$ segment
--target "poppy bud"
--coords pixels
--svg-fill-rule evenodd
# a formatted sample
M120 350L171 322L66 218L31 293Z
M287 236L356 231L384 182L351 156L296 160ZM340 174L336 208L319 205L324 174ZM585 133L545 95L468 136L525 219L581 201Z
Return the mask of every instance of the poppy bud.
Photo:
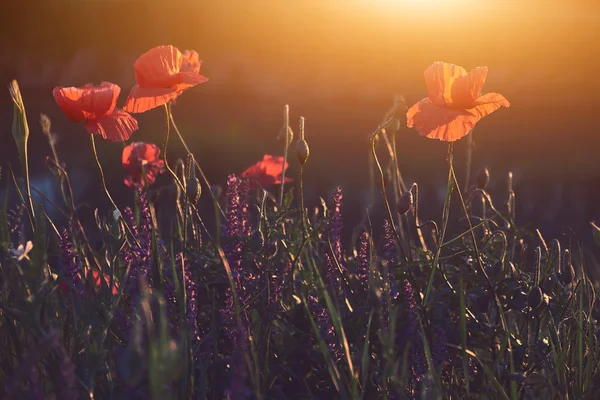
M411 208L413 205L413 198L412 191L409 190L404 192L398 201L397 206L397 210L399 214L403 215L407 213Z
M486 168L484 168L478 172L476 179L476 183L478 188L484 190L486 189L489 183L490 177L489 170Z
M310 153L308 144L307 143L304 139L300 139L302 140L297 141L296 150L297 157L300 164L301 165L303 166L306 162L308 158Z
M201 185L199 181L196 177L192 177L187 180L187 195L190 201L194 204L195 204L199 201L201 194L202 190Z
M537 309L542 303L543 297L543 293L540 287L536 284L532 288L528 295L528 305L533 309Z

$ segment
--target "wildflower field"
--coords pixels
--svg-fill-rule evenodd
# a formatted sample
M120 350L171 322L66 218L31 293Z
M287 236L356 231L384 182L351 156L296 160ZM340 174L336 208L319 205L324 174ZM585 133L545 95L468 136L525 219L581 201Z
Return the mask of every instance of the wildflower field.
M12 131L21 165L1 165L7 191L0 212L0 396L9 399L600 399L600 307L597 284L590 279L579 242L544 238L539 230L518 226L515 216L517 197L509 174L507 191L501 196L489 195L489 170L472 171L467 154L468 176L456 178L454 145L458 140L472 141L479 120L511 111L509 98L483 90L488 67L465 68L441 61L424 67L423 100L410 105L399 95L370 134L368 147L370 190L379 210L363 209L359 226L344 225L344 194L341 188L322 194L320 205L305 205L303 172L311 167L311 133L302 118L292 121L288 105L282 110L281 153L258 155L256 163L229 176L226 182L210 182L202 169L209 160L196 159L186 144L186 132L178 129L174 102L186 102L186 91L202 90L201 59L197 52L162 44L140 55L133 67L137 85L129 89L125 102L117 108L122 88L110 82L54 88L52 96L74 129L88 136L102 186L94 189L94 196L107 198L112 207L84 214L79 208L48 117L29 116L17 80L8 85L14 108ZM419 185L404 181L397 154L397 132L420 134L425 147L435 138L447 144L446 194L440 220L419 218ZM38 120L51 148L46 164L61 189L60 202L45 200L30 182L28 150L29 124ZM122 185L130 195L132 207L114 202L95 142L103 140L122 147ZM163 143L144 142L144 126L135 119L140 112L164 115ZM170 157L168 145L176 140L188 153L182 160ZM600 228L590 226L600 240ZM293 163L298 174L287 171Z

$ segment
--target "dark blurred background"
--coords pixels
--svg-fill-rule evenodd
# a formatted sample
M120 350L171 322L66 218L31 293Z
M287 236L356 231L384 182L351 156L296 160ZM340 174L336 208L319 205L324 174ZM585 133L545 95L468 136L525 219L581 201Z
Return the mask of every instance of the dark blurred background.
M70 123L52 99L52 88L108 80L122 86L121 105L134 83L133 63L139 55L155 45L171 44L181 49L196 49L203 60L202 73L211 80L184 93L173 108L175 119L212 183L224 184L227 174L241 171L267 153L282 154L282 142L275 140L283 122L283 104L290 104L293 127L303 115L311 154L306 170L307 201L316 204L339 184L345 191L346 220L351 224L358 222L368 197L367 135L377 126L396 94L403 94L411 105L427 95L422 71L434 61L452 62L468 69L484 64L490 68L484 92L500 92L511 101L511 108L499 110L479 123L474 134L473 172L487 165L492 175L491 190L499 202L504 200L508 171L514 172L518 222L539 227L548 238L558 237L572 227L580 239L591 239L589 221L600 218L597 156L599 149L600 78L598 6L591 2L430 0L264 1L62 1L5 1L0 8L0 81L6 83L17 78L22 90L31 130L30 144L33 182L52 196L43 159L50 151L38 123L40 113L47 113L58 136L57 149L70 170L79 200L92 208L108 206L99 192L97 172L92 161L89 141L83 126ZM439 217L447 175L446 144L420 137L416 131L404 130L398 137L400 167L407 183L419 182L423 217ZM108 176L108 185L119 202L132 198L122 183L124 173L120 164L121 144L99 143L100 156ZM7 89L0 99L1 165L17 165L16 149L11 137L12 107ZM132 140L163 143L163 112L156 110L137 116L141 127ZM465 140L456 145L457 170L464 181ZM184 155L182 146L174 139L169 150L173 160ZM298 168L292 158L290 173L295 174Z

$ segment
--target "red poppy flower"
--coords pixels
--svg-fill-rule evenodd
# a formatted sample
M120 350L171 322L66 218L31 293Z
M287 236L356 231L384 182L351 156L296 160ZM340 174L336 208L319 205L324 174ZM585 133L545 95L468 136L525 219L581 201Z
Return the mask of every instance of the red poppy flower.
M282 170L284 160L283 157L275 157L271 155L264 155L263 159L241 173L240 177L245 177L249 179L250 187L251 189L255 189L271 185L281 184ZM292 182L293 178L286 177L284 182ZM286 161L285 166L286 171L289 165Z
M101 288L101 284L100 275L97 270L91 270L91 277L92 281L99 290ZM68 293L70 290L69 284L64 281L58 282L58 287L61 293ZM118 284L115 280L113 283L112 294L115 295L118 293ZM108 287L110 283L110 277L108 274L104 274L104 279ZM87 273L88 278L90 277Z
M160 155L160 149L154 144L139 142L134 142L124 148L122 155L122 164L129 174L125 179L125 184L130 187L139 185L144 186L151 185L155 180L156 176L163 172L164 168L164 161L159 159Z
M137 85L133 87L125 103L124 110L134 113L140 113L165 104L179 96L184 90L206 81L209 79L199 73L201 63L197 52L186 50L183 54L175 47L169 45L165 46L159 46L151 49L139 57L134 65Z
M96 287L99 289L101 288L101 281L99 272L95 270L91 270L91 278ZM113 281L112 294L113 295L117 295L118 293L118 283L115 281ZM107 286L111 285L110 284L110 277L108 274L104 274L104 282L105 280Z
M453 64L436 62L425 70L425 78L429 96L411 107L407 112L407 126L416 128L422 136L452 142L466 136L479 120L502 106L509 107L509 103L502 95L495 93L480 94L487 75L488 67L478 67L467 73L464 68Z
M85 121L85 129L92 134L97 134L112 142L119 141L124 141L130 138L131 134L138 129L138 123L133 117L123 110L115 108L117 99L120 93L120 87L110 82L103 82L99 85L87 84L81 87L54 87L53 92L53 97L64 113L71 121L76 122Z

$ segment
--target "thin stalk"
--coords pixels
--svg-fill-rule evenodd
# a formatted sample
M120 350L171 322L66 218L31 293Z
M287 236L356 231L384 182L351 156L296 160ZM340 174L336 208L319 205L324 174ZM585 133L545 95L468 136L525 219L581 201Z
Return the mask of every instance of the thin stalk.
M285 141L283 159L282 168L282 172L280 192L279 203L280 209L282 209L283 205L284 192L286 165L290 139L289 136L289 105L286 104L284 108L284 119Z
M380 163L377 156L375 146L375 139L378 133L379 133L384 129L385 125L377 129L373 134L370 141L372 154L380 176L380 188L381 192L386 208L388 215L389 220L401 251L401 255L405 262L407 261L407 257L404 253L404 250L401 244L401 238L399 233L396 227L391 209L386 193L385 177Z
M303 235L304 237L307 233L306 219L308 218L306 212L304 202L303 179L303 163L300 163L299 170L298 188L299 192L299 198L301 214L301 224ZM299 135L300 135L299 141L305 140L304 123L304 117L300 117Z
M218 202L211 188L211 186L207 178L195 157L192 157L192 160L203 180L213 200L213 201L223 217L225 217L225 213ZM191 151L184 140L182 135L176 125L170 108L170 104L165 105L167 112L167 116L171 123L180 140L186 151L189 155L193 155Z
M95 142L94 134L90 134L90 140L95 161L97 165L103 189L111 204L114 210L118 212L118 216L124 224L126 230L131 237L134 241L136 245L141 246L137 240L137 239L124 219L121 213L109 192L105 182L105 178L101 164L98 156L96 147Z
M435 255L432 263L432 267L429 278L428 283L423 301L423 304L426 304L430 294L436 270L438 267L442 247L442 245L447 227L449 215L450 201L453 187L452 174L453 152L453 142L450 142L448 148L448 162L449 168L446 195L443 208L441 229L438 233L437 247Z
M457 189L457 193L462 207L463 212L467 222L473 244L478 266L480 271L485 278L489 288L490 292L493 296L502 327L503 330L508 334L509 330L503 310L502 305L498 297L495 289L483 265L483 264L473 229L465 203L461 192L458 183L452 164L450 170L453 181ZM514 364L512 356L512 345L509 338L508 344L511 372L514 372ZM517 399L517 387L515 381L511 381L511 396L513 399Z
M467 136L466 141L466 147L467 145L466 154L466 165L465 167L466 171L466 175L464 187L463 191L467 192L471 176L472 153L473 147L473 130L471 130Z

